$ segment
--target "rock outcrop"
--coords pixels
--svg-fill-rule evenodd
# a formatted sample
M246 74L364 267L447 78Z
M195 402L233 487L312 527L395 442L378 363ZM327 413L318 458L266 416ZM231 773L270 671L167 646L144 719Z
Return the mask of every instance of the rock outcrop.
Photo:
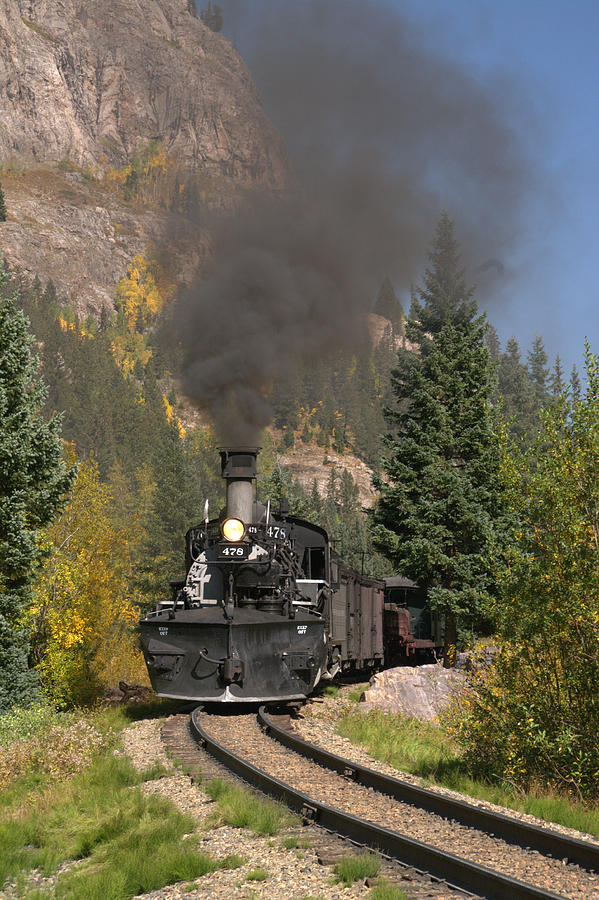
M332 468L340 475L345 469L350 473L358 488L360 505L366 508L373 506L376 495L372 485L373 470L362 460L348 452L341 455L329 450L326 454L326 464L324 450L315 444L308 444L298 441L294 447L278 454L279 459L286 467L291 475L299 481L305 491L309 494L315 481L321 495L325 496Z
M242 59L223 35L214 33L188 11L187 0L0 0L0 164L13 160L60 161L68 159L80 166L125 165L142 142L160 138L167 154L187 168L198 168L247 184L260 183L274 189L283 187L291 173L282 139L262 109L257 91Z
M185 281L209 253L210 233L197 224L206 208L234 206L242 192L254 186L280 192L293 181L284 141L266 115L246 65L225 36L213 32L189 12L187 0L0 0L0 176L8 210L8 222L0 224L0 253L26 276L55 281L59 294L81 315L98 314L103 304L112 304L117 284L135 254L153 246L169 257L177 280ZM172 210L162 197L125 197L108 176L130 164L134 154L153 142L159 142L167 160L170 177L195 178L200 187L200 214L189 219Z
M379 673L373 677L360 705L361 710L381 709L385 711L434 722L440 711L447 706L454 691L458 690L465 677L463 673L452 669L447 669L438 664L415 667L401 667L389 669Z

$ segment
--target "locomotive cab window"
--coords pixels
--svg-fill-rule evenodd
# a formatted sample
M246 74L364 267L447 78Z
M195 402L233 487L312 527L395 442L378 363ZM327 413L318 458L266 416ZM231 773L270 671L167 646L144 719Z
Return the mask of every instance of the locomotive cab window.
M309 548L305 548L302 564L302 568L307 578L326 581L325 551L324 547Z

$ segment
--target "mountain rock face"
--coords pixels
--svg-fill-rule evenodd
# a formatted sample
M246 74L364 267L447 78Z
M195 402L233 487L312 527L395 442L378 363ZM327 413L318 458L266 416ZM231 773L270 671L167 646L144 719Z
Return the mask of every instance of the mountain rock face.
M125 165L141 142L159 138L168 156L176 157L186 168L201 168L250 184L259 183L276 189L284 185L290 173L283 141L261 108L259 97L243 61L224 36L214 33L188 11L186 0L0 0L0 160L70 161L82 167L107 162L113 166Z
M178 279L184 280L209 253L210 235L196 223L173 211L163 198L126 197L109 176L129 166L135 154L157 141L165 155L170 177L199 179L204 206L234 206L239 195L252 186L283 191L293 180L283 140L266 115L246 66L227 38L210 30L189 12L187 0L0 0L0 168L9 216L0 228L0 252L27 276L54 280L60 295L81 314L96 313L114 298L115 289L133 255L151 246L171 255Z

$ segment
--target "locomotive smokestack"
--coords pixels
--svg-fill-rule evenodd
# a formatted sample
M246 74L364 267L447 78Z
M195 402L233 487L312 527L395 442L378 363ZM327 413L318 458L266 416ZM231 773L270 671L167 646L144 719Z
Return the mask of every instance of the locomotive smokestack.
M253 482L257 474L257 456L261 447L223 447L219 448L221 459L221 475L227 480L226 501L226 516L240 519L246 525L252 522L254 493Z

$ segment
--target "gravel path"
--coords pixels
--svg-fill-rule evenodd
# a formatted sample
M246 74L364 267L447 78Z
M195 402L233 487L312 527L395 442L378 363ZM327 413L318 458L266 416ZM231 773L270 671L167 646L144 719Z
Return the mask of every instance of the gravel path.
M575 900L599 900L599 876L559 860L548 858L535 851L518 847L469 827L405 804L345 779L284 747L262 733L254 718L249 716L202 716L202 726L220 743L233 750L243 746L243 757L273 776L299 787L305 794L347 812L509 875Z
M207 826L206 820L216 808L210 797L192 782L191 778L174 771L160 741L161 722L157 720L145 720L130 727L123 734L123 749L138 770L142 771L154 763L163 763L168 774L164 777L145 783L142 788L146 794L160 794L171 800L183 811L197 817L198 831L203 834L202 848L215 859L221 859L233 853L243 856L246 861L240 868L209 873L191 883L183 882L168 886L144 895L145 900L191 900L195 897L210 898L217 900L247 900L264 897L270 900L303 900L308 897L326 900L351 900L368 897L369 889L362 881L349 888L331 884L332 867L320 865L314 849L288 850L280 845L284 835L267 838L254 835L246 830L224 826L213 828ZM248 880L248 874L263 868L268 874L264 881Z
M355 691L355 686L341 687L338 696L332 699L327 697L308 701L292 723L294 731L305 740L315 745L379 772L392 776L443 795L465 801L477 807L500 813L531 824L599 845L599 838L555 823L551 823L528 814L503 807L481 799L476 799L436 785L432 785L419 777L399 770L374 758L363 749L353 744L337 733L337 723L344 713L349 710L354 711L361 708L347 698L348 692Z

